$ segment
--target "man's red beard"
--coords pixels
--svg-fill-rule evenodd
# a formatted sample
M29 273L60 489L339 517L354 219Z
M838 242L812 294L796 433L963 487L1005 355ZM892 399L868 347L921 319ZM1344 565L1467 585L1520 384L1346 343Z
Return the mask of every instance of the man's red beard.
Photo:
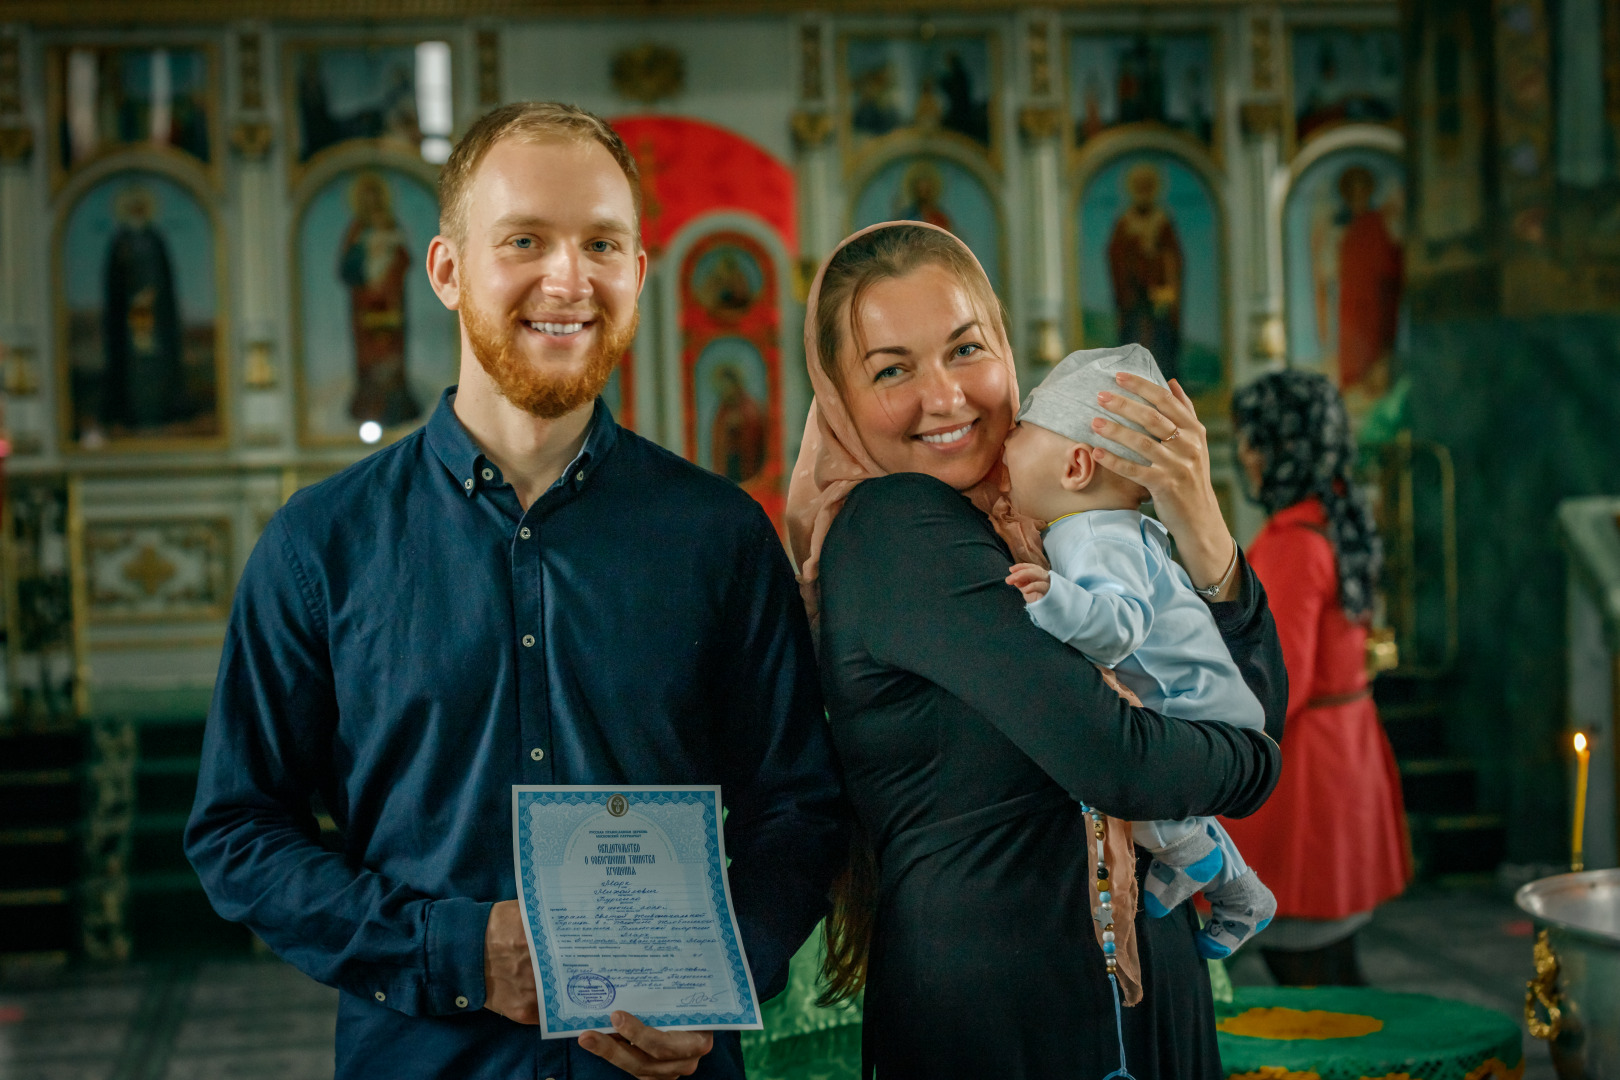
M555 376L538 370L516 347L518 335L529 332L514 313L502 317L482 309L467 295L460 313L474 355L494 383L499 393L516 407L542 419L557 419L595 400L607 384L618 364L634 341L640 314L634 309L629 320L616 326L598 304L592 304L592 319L598 338L579 371Z

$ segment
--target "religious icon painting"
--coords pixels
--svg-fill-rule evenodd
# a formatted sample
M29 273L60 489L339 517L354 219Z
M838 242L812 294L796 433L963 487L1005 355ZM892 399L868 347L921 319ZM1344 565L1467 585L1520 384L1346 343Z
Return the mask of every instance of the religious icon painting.
M440 165L449 157L452 120L451 49L445 41L399 42L307 43L288 45L285 56L286 110L293 128L290 158L294 179L321 154L340 146L357 144L420 158Z
M1152 352L1166 378L1178 378L1191 395L1206 395L1224 388L1226 380L1221 221L1212 190L1197 170L1180 157L1163 151L1141 150L1114 157L1090 176L1081 193L1077 218L1079 228L1078 275L1082 341L1087 348L1138 342Z
M201 43L166 47L77 45L49 50L47 57L50 172L58 185L80 167L121 149L139 148L177 156L213 170L220 156L214 50Z
M1182 133L1207 146L1213 143L1216 119L1220 113L1216 100L1215 46L1210 32L1157 33L1082 33L1069 38L1067 96L1075 146L1082 147L1108 131L1127 125L1152 125Z
M946 134L988 152L994 145L993 87L995 83L990 37L980 34L940 34L929 37L851 36L844 41L845 83L843 90L848 132L856 148L897 133Z
M1401 83L1400 31L1393 27L1361 29L1337 28L1297 28L1292 35L1292 83L1296 138L1301 143L1320 131L1342 123L1356 122L1394 124L1399 118Z
M224 358L220 260L215 220L191 188L157 171L118 171L90 187L72 204L60 226L56 264L65 450L166 449L217 440L223 435L221 393Z
M633 350L627 350L611 374L600 395L612 414L616 423L629 430L635 430L635 358Z
M1325 155L1300 174L1286 200L1283 219L1289 359L1292 365L1325 373L1339 385L1353 414L1360 415L1387 391L1403 317L1405 188L1403 164L1394 153L1368 148L1348 148Z
M782 391L780 375L780 320L777 273L769 254L755 239L739 232L724 231L699 239L684 259L681 280L681 317L685 452L688 458L739 485L762 505L780 532L787 484L782 459Z
M935 155L915 155L898 158L881 167L860 192L854 204L852 226L857 229L888 220L917 220L943 228L959 237L980 260L993 287L999 291L1004 284L1000 220L995 201L984 183L973 171L953 160Z
M295 231L294 287L299 324L297 374L300 437L308 444L356 444L420 425L432 411L442 390L455 382L458 373L459 333L456 316L442 305L422 269L427 246L439 230L436 195L425 181L396 167L377 167L344 171L316 190L303 207Z

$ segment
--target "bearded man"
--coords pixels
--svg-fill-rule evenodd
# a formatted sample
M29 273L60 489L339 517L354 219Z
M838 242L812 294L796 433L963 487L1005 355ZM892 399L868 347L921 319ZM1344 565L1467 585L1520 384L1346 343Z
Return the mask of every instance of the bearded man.
M218 912L247 925L280 956L339 991L337 1077L561 1078L743 1076L737 1033L661 1032L615 1012L615 1033L541 1041L535 985L512 874L512 784L720 784L725 803L731 891L760 997L784 987L788 959L824 912L830 879L847 848L839 778L828 746L810 637L792 572L768 518L741 489L618 427L598 396L633 339L647 260L639 241L639 181L625 144L600 119L566 105L515 104L492 111L469 130L440 176L441 232L428 250L427 271L440 300L461 314L461 374L424 428L290 500L268 525L242 575L224 648L186 847ZM310 801L318 796L338 828L337 850L322 848Z

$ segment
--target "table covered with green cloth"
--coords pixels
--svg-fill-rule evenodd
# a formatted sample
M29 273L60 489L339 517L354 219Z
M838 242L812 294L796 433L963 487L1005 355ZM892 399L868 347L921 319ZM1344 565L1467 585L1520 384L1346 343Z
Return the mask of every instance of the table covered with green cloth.
M858 1006L848 1005L825 1010L814 1005L819 992L817 977L822 954L820 927L791 960L789 982L785 991L763 1004L762 1011L765 1030L742 1032L742 1044L749 1080L858 1080L860 1073L861 1012ZM1233 990L1222 963L1213 960L1209 965L1213 993L1218 1006L1232 1000Z
M1520 1080L1524 1069L1522 1034L1516 1022L1505 1015L1463 1003L1424 995L1395 993L1365 988L1268 988L1238 988L1231 1003L1217 1006L1220 1055L1228 1080Z

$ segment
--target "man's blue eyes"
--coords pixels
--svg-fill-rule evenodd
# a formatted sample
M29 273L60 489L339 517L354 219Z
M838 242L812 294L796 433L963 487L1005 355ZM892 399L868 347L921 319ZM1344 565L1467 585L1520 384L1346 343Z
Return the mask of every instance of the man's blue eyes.
M604 240L598 240L587 245L588 249L597 253L606 253L612 249L612 243ZM514 246L523 250L530 250L536 245L533 237L517 237L511 241Z

